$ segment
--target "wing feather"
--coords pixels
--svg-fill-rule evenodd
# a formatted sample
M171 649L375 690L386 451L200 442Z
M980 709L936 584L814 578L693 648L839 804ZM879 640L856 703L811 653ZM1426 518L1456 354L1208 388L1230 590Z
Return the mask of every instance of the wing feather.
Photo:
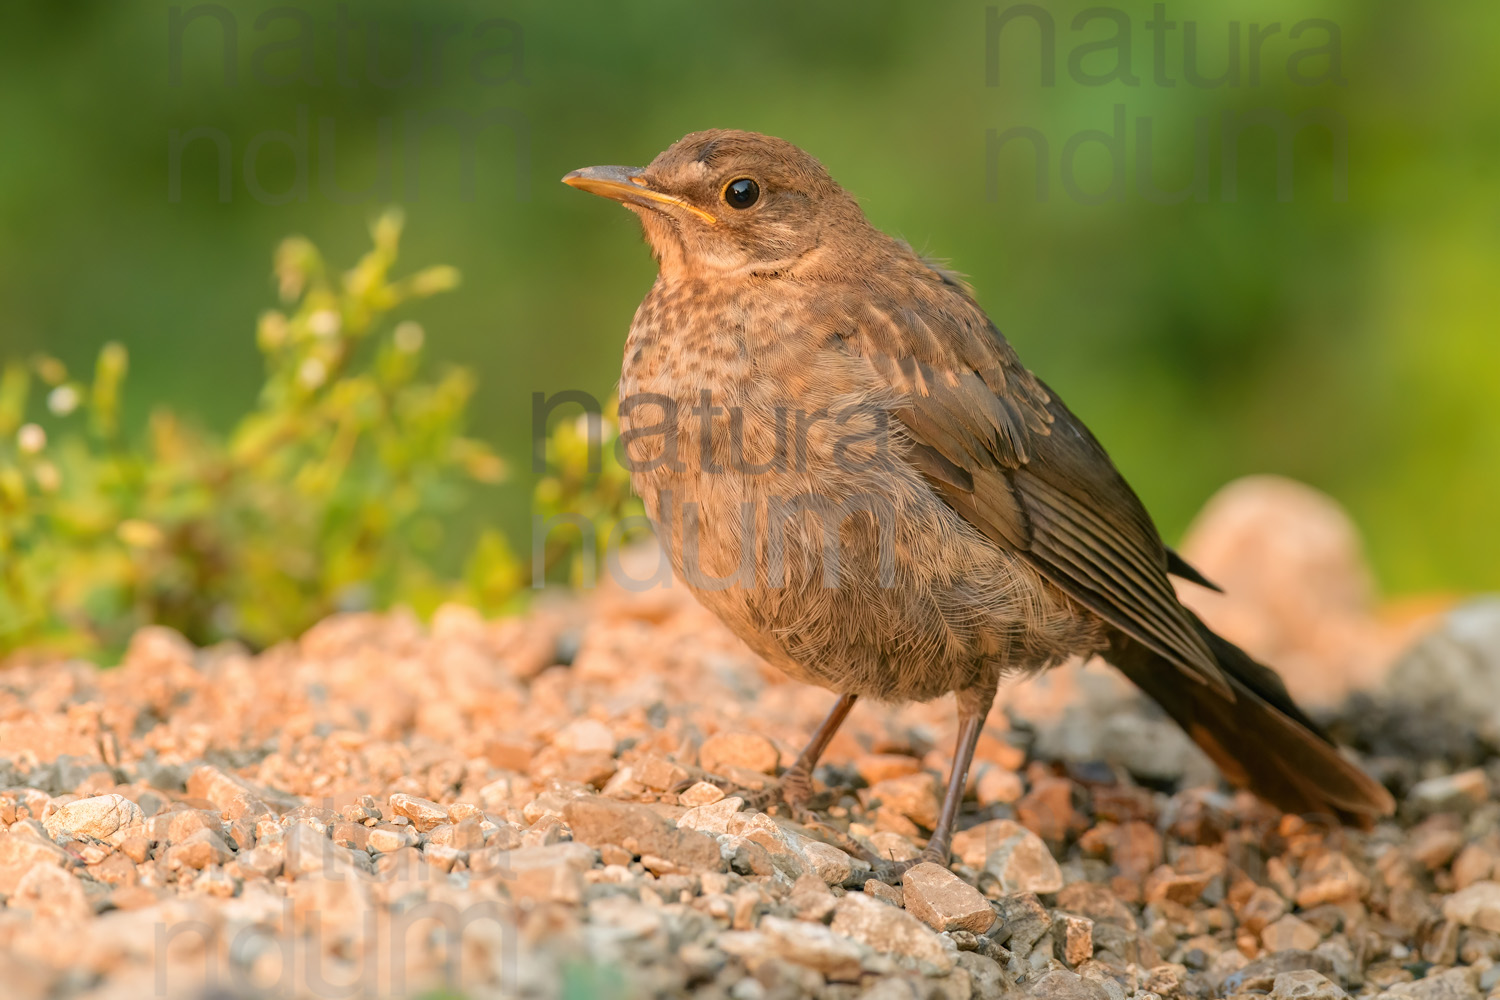
M842 315L855 328L840 334L902 400L895 413L912 442L910 461L955 510L995 543L1020 552L1061 590L1195 679L1234 697L1212 654L1174 593L1167 572L1175 564L1144 508L1094 437L1043 383L1022 366L1012 349L962 287L934 281L904 290L921 308L868 298Z

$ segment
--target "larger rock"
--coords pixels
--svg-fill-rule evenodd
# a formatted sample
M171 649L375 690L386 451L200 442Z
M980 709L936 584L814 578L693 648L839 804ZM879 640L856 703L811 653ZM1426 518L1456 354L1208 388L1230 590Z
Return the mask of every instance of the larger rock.
M52 837L60 839L79 839L87 837L99 840L110 840L125 831L133 832L144 827L144 814L136 803L118 794L107 794L74 801L62 807L44 820L44 827Z
M1476 599L1447 613L1435 630L1422 639L1398 661L1383 686L1388 698L1414 713L1453 733L1469 733L1493 744L1500 743L1500 596Z
M986 932L996 919L994 909L980 892L947 869L929 862L912 866L902 877L905 909L937 931L967 930L977 934Z
M8 909L29 909L36 918L73 922L82 922L93 915L93 909L79 880L60 868L44 862L36 862L22 878L8 901Z
M256 784L210 765L202 765L195 769L185 782L189 796L205 799L221 810L227 810L247 796L263 801L274 809L284 812L299 805L299 800Z
M637 855L654 855L693 872L723 871L723 863L717 842L711 836L692 830L680 829L655 811L640 804L621 802L600 797L589 797L568 801L563 810L563 815L571 830L575 841L596 848L609 844L617 845Z
M389 806L392 813L407 818L419 832L428 832L437 826L448 822L447 808L435 802L422 798L402 793L390 795Z
M774 954L789 961L815 969L831 981L857 982L861 974L862 952L855 940L820 924L768 916L762 918L759 928Z
M582 900L584 889L583 873L592 868L598 856L594 850L578 843L561 843L545 846L521 848L506 852L484 851L473 868L477 876L500 878L508 893L514 898L542 902L577 904Z
M839 900L831 927L834 932L861 942L875 950L901 956L926 965L939 974L946 975L953 967L953 958L936 934L910 914L856 892L851 892Z
M1063 877L1059 865L1042 839L1020 824L1010 820L994 820L960 832L953 838L953 851L971 868L988 871L996 877L1005 893L1033 892L1050 893L1059 891L1063 886Z
M763 736L751 732L732 731L715 734L706 740L699 751L699 763L707 771L720 773L731 768L741 768L766 774L774 774L780 756L775 746Z
M929 829L935 828L940 806L940 786L937 778L926 772L917 772L883 780L873 785L862 794L865 799L870 804L878 802L882 808L888 809Z

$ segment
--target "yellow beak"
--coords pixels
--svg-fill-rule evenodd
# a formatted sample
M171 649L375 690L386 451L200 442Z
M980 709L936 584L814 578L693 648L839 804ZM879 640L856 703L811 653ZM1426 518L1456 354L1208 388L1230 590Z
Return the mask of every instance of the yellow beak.
M711 225L719 222L714 216L676 196L653 189L644 177L642 168L618 166L594 166L573 171L562 177L562 182L577 189L622 202L654 202L672 206L692 213Z

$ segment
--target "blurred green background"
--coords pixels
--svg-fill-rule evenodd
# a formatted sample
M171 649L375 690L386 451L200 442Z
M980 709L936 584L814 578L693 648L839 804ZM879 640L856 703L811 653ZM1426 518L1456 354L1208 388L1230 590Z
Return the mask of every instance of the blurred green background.
M1157 82L1151 3L1124 3L1074 28L1081 5L1050 4L1056 79L1043 85L1040 19L1018 18L1000 31L989 58L985 3L546 4L469 2L297 4L305 25L268 2L173 6L116 0L11 3L0 38L0 358L47 350L82 371L108 339L132 350L126 426L139 429L158 401L222 430L251 405L262 373L252 334L257 314L276 303L269 255L281 236L300 231L344 263L366 248L368 221L391 202L406 209L405 261L457 265L465 285L417 310L434 357L470 365L480 378L471 431L507 455L518 475L467 517L501 522L525 550L530 529L528 453L532 391L612 392L628 321L655 270L630 214L556 183L566 170L595 163L643 163L688 130L732 126L783 135L818 155L879 225L970 275L981 301L1027 360L1093 428L1173 539L1217 486L1247 472L1280 472L1312 483L1342 500L1362 526L1385 591L1470 590L1500 584L1500 7L1484 0L1421 6L1395 2L1168 2L1162 62L1172 87ZM1242 137L1235 198L1224 197L1221 141L1234 116L1260 108L1292 116L1311 109L1347 129L1347 171L1327 130L1308 128L1294 140L1291 200L1278 200L1274 138L1263 128ZM1116 105L1125 107L1124 191L1099 205L1071 195L1058 172L1070 136L1113 128ZM1181 189L1195 172L1195 120L1207 145L1206 199L1162 205L1140 193L1141 118L1149 120L1155 185ZM1033 127L1048 142L1049 197L1039 201L1029 146L1006 144L988 177L986 131ZM172 133L217 129L231 148L229 199L221 202L215 141L186 146L176 198L169 188ZM506 109L467 154L452 128L414 129L414 120ZM1078 188L1103 192L1113 173L1105 145L1086 141L1075 150ZM1117 50L1078 50L1112 36L1127 28L1135 84L1083 80L1117 68ZM1189 22L1201 76L1222 76L1236 31L1240 78L1210 87L1184 77ZM268 132L296 132L306 122L305 197L271 204L298 182L294 155ZM1250 24L1280 24L1250 58ZM173 10L182 26L179 78L173 83ZM225 24L234 27L234 81L226 81ZM411 198L410 150L420 158L420 190ZM390 192L371 189L385 164ZM258 145L253 179L244 156Z

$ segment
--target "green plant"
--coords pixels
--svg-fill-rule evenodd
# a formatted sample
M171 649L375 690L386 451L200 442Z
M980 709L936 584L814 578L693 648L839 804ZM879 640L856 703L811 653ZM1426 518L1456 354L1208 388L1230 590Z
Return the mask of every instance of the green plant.
M648 534L641 500L631 492L628 470L618 461L615 445L618 434L617 401L612 399L602 412L592 443L588 415L558 420L548 433L549 473L538 481L533 497L534 531L547 527L539 575L547 579L565 578L575 587L589 582L586 566L592 565L596 580L606 572L604 559L609 545L622 546ZM592 553L585 538L566 519L580 516L592 525ZM598 447L597 472L590 470L590 450Z
M439 565L446 519L481 487L501 481L505 466L487 446L460 433L474 382L468 372L452 367L432 378L422 376L423 330L408 320L387 331L384 322L397 306L450 289L459 281L453 268L433 267L392 280L402 219L389 212L372 226L374 246L349 272L333 274L313 244L297 236L284 241L274 256L283 309L262 315L256 335L268 372L256 405L225 440L198 429L164 408L153 413L143 442L130 442L119 430L119 403L128 364L124 347L110 343L100 352L90 384L72 378L57 359L8 363L0 376L0 654L24 647L109 656L142 624L166 623L200 644L233 637L260 647L295 635L332 610L407 604L423 614L445 600L462 600L491 612L516 599L521 569L501 534L483 528L458 574ZM46 390L46 416L29 422L28 400L37 382Z

